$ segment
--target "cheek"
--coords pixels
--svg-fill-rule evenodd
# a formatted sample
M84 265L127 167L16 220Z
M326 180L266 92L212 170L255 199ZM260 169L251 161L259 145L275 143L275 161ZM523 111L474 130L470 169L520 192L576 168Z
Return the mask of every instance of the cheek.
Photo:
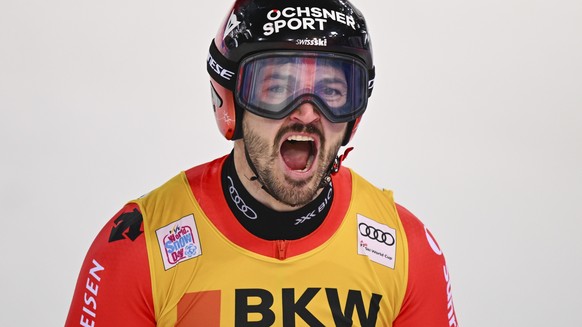
M273 140L277 132L280 127L275 121L257 116L251 113L245 112L245 116L243 118L243 131L248 131L263 140Z
M327 131L327 139L332 142L328 142L332 144L343 141L343 139L345 135L347 127L347 123L337 123L325 122L324 126L326 131Z

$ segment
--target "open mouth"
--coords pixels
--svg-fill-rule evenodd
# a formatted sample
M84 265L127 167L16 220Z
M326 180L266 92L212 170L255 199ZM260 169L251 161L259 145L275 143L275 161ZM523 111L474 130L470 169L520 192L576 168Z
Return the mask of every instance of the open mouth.
M283 142L280 149L281 156L289 169L299 172L307 172L312 166L316 156L317 151L314 139L310 136L296 135L291 135Z

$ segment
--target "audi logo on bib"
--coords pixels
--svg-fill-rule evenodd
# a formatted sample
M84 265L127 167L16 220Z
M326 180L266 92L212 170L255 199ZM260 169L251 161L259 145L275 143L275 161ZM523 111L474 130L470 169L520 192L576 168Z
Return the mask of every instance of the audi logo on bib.
M372 239L390 246L394 245L395 241L394 236L390 232L386 232L376 228L368 225L364 223L359 223L359 231L361 235Z
M393 269L396 261L396 247L397 237L396 230L375 220L366 217L358 213L357 218L357 228L358 254L366 256L372 261Z

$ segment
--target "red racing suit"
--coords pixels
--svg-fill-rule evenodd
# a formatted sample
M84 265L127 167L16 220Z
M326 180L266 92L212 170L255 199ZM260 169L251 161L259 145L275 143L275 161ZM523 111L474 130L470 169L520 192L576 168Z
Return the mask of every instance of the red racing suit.
M99 233L90 248L81 269L65 326L137 326L354 326L435 327L458 326L452 300L450 278L442 252L426 227L408 211L394 202L390 191L377 189L348 168L342 167L332 178L334 197L330 210L321 226L308 236L295 240L266 240L258 238L242 227L229 208L222 191L221 173L224 157L181 173L149 194L130 202L115 215Z

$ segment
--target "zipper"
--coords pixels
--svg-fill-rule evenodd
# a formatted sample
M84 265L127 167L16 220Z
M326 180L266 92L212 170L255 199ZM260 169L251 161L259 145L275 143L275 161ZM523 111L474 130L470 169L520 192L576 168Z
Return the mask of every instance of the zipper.
M286 259L287 255L287 249L289 241L287 240L276 240L276 251L275 255L277 259L282 260Z

